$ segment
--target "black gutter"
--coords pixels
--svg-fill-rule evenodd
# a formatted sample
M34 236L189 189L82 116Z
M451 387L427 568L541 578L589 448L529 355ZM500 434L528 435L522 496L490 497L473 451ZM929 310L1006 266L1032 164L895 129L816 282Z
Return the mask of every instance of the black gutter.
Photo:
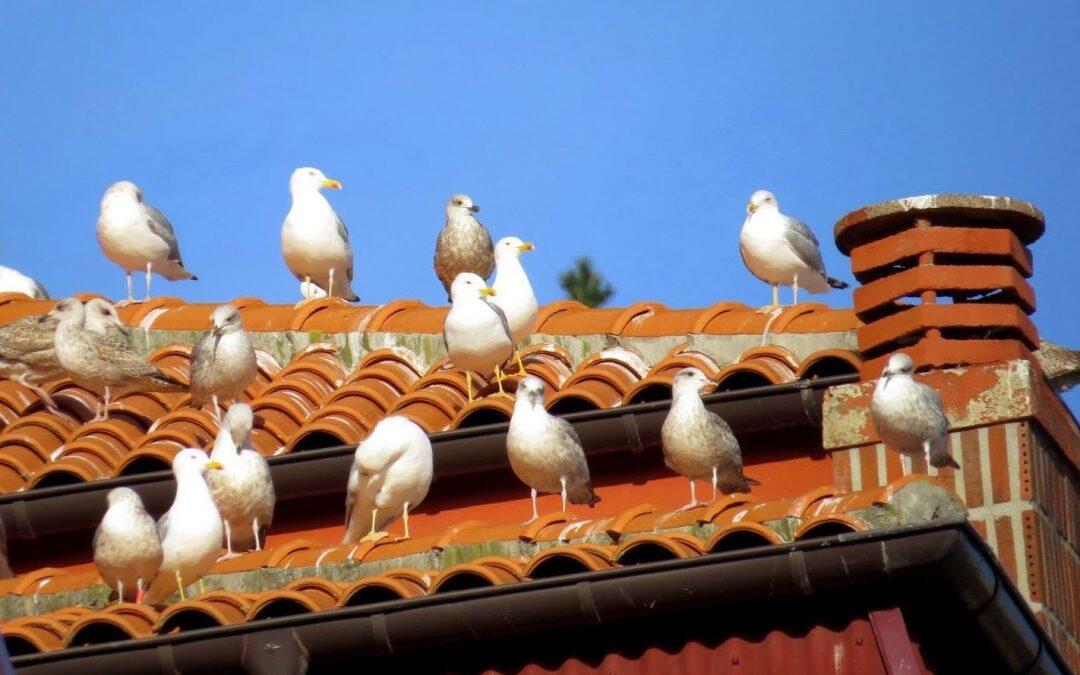
M787 544L640 565L293 616L15 657L12 661L21 672L34 675L70 673L115 675L242 670L252 648L294 650L312 663L365 662L365 658L390 655L401 657L444 645L468 645L467 652L484 650L482 640L506 640L554 628L579 632L615 622L706 610L722 617L726 607L735 612L759 602L804 598L812 606L835 593L845 593L865 608L872 593L886 589L907 603L921 601L928 607L956 607L972 632L934 631L921 635L920 647L957 654L974 646L960 641L962 635L974 635L994 653L987 655L1007 673L1068 673L1068 667L990 551L965 520L910 527L848 534ZM273 672L305 672L298 668Z
M88 482L42 488L0 495L0 517L9 540L30 540L48 535L94 531L105 512L105 494L114 487L127 486L139 493L150 513L161 514L170 506L174 493L174 480L167 470ZM739 436L820 427L822 404L826 388L858 380L856 375L844 375L712 394L704 397L708 408L724 417ZM576 429L589 456L656 446L670 401L660 401L564 415ZM268 458L279 502L325 495L343 494L355 445L341 445L313 450L306 450ZM507 422L453 430L432 434L436 479L506 468L505 437Z

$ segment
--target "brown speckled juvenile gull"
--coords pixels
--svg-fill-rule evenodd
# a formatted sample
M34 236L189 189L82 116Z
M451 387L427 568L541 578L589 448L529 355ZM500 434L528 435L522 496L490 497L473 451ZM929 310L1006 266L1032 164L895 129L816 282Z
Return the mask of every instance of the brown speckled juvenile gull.
M683 368L674 377L672 405L660 431L665 464L674 471L688 478L690 485L690 502L682 508L686 509L698 505L695 480L699 479L712 480L712 500L716 499L718 493L749 492L749 484L757 482L744 476L739 443L727 422L718 415L706 409L699 392L710 383L704 374L696 368Z
M212 312L212 329L203 335L193 346L190 376L191 406L199 409L208 401L212 403L214 418L220 421L219 401L237 400L256 375L257 367L254 349L248 335L244 330L239 310L233 305L221 305Z
M463 273L456 278L451 288L452 306L444 321L444 336L450 365L466 372L468 400L473 401L471 371L486 375L494 370L498 382L499 392L503 393L501 365L513 355L513 342L506 316L502 309L486 299L495 294L494 290L486 286L483 280L475 274Z
M518 382L515 405L507 436L507 453L512 470L519 479L531 488L532 516L530 522L538 517L536 500L538 492L561 494L563 512L567 503L594 505L601 500L592 489L588 464L579 438L571 425L563 419L551 415L544 409L544 383L537 377L529 375Z
M438 237L434 257L434 267L437 275L451 299L451 286L458 275L464 273L473 273L486 280L491 274L495 265L493 241L489 232L473 215L480 210L468 195L456 194L451 197L446 206L446 217L445 224Z
M214 443L209 459L221 464L221 470L207 473L206 480L223 521L228 558L234 557L236 551L261 550L262 535L272 523L276 496L268 465L265 459L250 446L249 439L253 424L253 412L248 404L236 402L229 407Z
M163 554L155 522L145 509L140 497L131 488L121 487L110 491L107 496L108 508L94 535L93 544L93 559L105 583L117 590L117 602L133 599L141 603L146 584L156 576L162 562Z
M913 379L914 363L907 354L898 353L891 356L878 381L871 399L871 415L875 428L886 446L907 456L924 455L928 464L940 468L947 467L960 468L949 454L947 437L949 426L939 393L931 387Z
M49 313L59 320L54 335L56 358L66 374L79 385L104 395L96 419L107 418L110 398L132 390L149 391L183 391L186 386L158 369L126 341L114 335L86 330L86 313L84 305L75 298L62 301Z

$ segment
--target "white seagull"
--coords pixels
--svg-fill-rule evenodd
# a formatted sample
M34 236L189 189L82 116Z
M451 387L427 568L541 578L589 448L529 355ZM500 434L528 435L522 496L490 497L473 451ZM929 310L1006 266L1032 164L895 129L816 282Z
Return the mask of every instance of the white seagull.
M876 385L871 400L870 410L874 425L883 442L894 450L908 456L924 455L928 464L938 468L959 466L949 454L947 438L949 425L939 393L934 388L914 380L914 363L907 354L898 353L891 356Z
M712 500L716 499L718 493L749 492L749 483L758 483L744 476L739 443L726 421L718 415L706 409L700 393L710 382L698 368L684 368L677 373L673 382L671 407L661 429L661 438L665 464L674 471L689 479L691 500L682 510L699 505L696 496L696 479L712 480Z
M321 192L322 188L341 189L341 182L326 177L318 168L305 167L294 170L288 183L293 202L281 229L281 247L288 268L302 283L318 285L329 296L341 297L349 301L360 300L351 287L353 276L353 253L346 227ZM305 301L312 299L305 294Z
M128 292L128 302L135 302L133 294L133 272L137 270L146 272L146 299L150 298L152 273L157 273L169 280L197 280L196 276L184 267L175 233L168 219L157 209L143 202L141 191L133 182L121 181L110 186L102 197L97 225L97 238L105 256L125 270Z
M533 289L526 273L519 259L522 252L534 250L534 244L523 241L516 237L507 237L500 240L495 247L496 274L492 287L495 292L493 302L503 309L509 326L520 373L524 374L525 369L517 346L535 330L538 311L538 305Z
M214 418L220 422L221 416L218 401L238 399L257 374L256 356L250 338L244 330L239 310L233 305L221 305L212 312L212 328L199 339L193 347L190 372L191 406L200 409L207 401L211 401Z
M827 276L817 238L804 223L781 213L775 195L765 190L759 190L753 193L747 206L747 216L740 234L740 251L745 265L753 275L772 286L772 304L758 311L771 312L779 307L778 284L791 285L793 290L793 305L798 303L798 291L801 287L814 294L825 293L831 288L842 289L848 287L847 283Z
M389 416L380 421L365 440L357 447L348 481L346 504L346 534L343 543L353 543L363 540L376 541L388 535L382 529L401 513L404 523L404 537L409 539L408 515L427 495L433 476L432 446L425 432L415 423L403 416Z
M227 552L225 558L235 557L235 550L261 550L261 536L272 523L276 496L268 465L265 459L250 446L249 440L254 418L251 407L244 403L233 403L226 413L210 454L210 459L220 464L221 470L207 473L206 480L223 521Z
M162 545L163 560L158 573L147 590L144 600L149 604L161 604L178 589L181 600L185 599L185 586L199 580L208 573L219 557L223 534L222 520L204 477L205 472L222 469L220 463L209 459L205 452L190 448L181 451L174 458L172 467L176 483L176 494L172 505L157 523L157 532Z
M538 517L537 504L537 492L561 494L563 512L567 503L595 505L601 498L593 492L587 461L578 435L569 423L548 413L544 407L544 383L537 377L529 375L520 380L517 387L515 404L507 435L507 453L512 470L519 479L531 488L532 514L531 522Z
M33 299L42 300L49 299L49 295L46 289L36 280L12 268L0 265L0 293L22 293Z
M514 345L506 315L500 307L486 298L497 294L492 288L487 287L480 277L471 273L462 273L457 276L451 287L452 306L444 321L444 336L450 363L466 373L468 400L473 401L471 372L478 372L486 375L494 370L500 394L504 394L501 366L513 355Z
M107 496L108 508L94 535L93 544L93 559L105 583L117 590L118 602L125 602L125 588L134 592L135 602L142 602L146 582L155 578L162 563L163 553L155 522L147 512L139 495L130 488L120 487L110 491Z

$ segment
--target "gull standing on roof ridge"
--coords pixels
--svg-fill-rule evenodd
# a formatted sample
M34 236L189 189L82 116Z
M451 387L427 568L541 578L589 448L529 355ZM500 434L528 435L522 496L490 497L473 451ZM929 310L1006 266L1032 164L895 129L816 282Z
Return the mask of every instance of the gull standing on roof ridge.
M272 523L276 496L268 465L264 457L252 448L249 441L254 419L251 406L238 402L229 407L210 454L210 459L221 464L221 471L212 471L205 478L223 521L227 552L225 558L236 557L235 550L261 550L263 534Z
M532 512L531 522L537 518L537 492L561 494L563 512L568 502L592 507L601 500L593 491L588 464L578 434L568 422L547 412L544 406L544 382L535 376L527 375L518 382L514 408L507 435L507 454L513 472L520 480L531 488Z
M49 314L59 320L54 335L55 356L66 374L79 385L104 395L95 419L107 419L110 400L132 390L153 391L182 391L187 388L183 383L166 374L152 364L129 343L109 333L102 334L86 330L86 311L82 303L73 297L60 302Z
M493 243L489 230L474 217L481 210L467 194L455 194L447 201L445 225L438 235L434 256L434 268L448 295L448 301L452 301L451 294L452 284L458 275L464 273L476 274L483 279L489 278L495 266Z
M749 492L749 484L759 484L743 475L743 465L739 443L727 422L720 416L706 409L700 393L710 382L699 369L690 367L680 370L675 376L672 387L672 403L661 429L661 437L665 466L689 479L691 499L680 511L698 506L695 481L699 479L712 480L712 501L716 500L718 493Z
M49 300L49 294L42 284L36 280L12 268L0 265L0 293L23 293L32 299L41 300Z
M423 429L407 417L392 415L381 420L363 442L356 449L348 481L345 520L346 532L343 543L355 543L361 541L377 541L389 535L383 529L400 514L404 523L404 539L410 538L408 520L410 509L415 509L427 495L433 478L433 458L431 442Z
M534 250L535 246L516 237L505 237L498 242L495 247L496 274L492 287L495 292L493 300L505 313L510 330L520 374L526 374L520 351L519 346L535 329L538 310L538 304L531 284L520 260L522 252Z
M125 589L135 591L134 602L142 603L146 583L155 578L163 560L163 552L155 521L146 510L138 494L130 488L120 487L109 491L107 498L108 508L93 537L93 560L106 585L117 589L117 602L125 602Z
M939 393L933 388L914 379L914 363L908 354L898 353L890 357L875 387L871 400L870 411L874 426L885 445L909 457L924 455L929 466L960 468L948 451L948 437L949 425Z
M772 304L757 311L771 312L779 308L778 284L791 285L793 290L793 305L798 304L798 291L801 287L814 294L825 293L831 288L842 289L848 287L847 283L827 276L817 238L805 224L780 212L775 195L765 190L759 190L753 193L747 206L747 216L740 234L740 252L745 265L753 275L772 286Z
M190 374L191 406L198 410L208 401L212 403L213 416L220 424L221 418L219 402L227 400L237 401L257 374L257 362L253 346L248 335L244 330L239 309L232 305L227 304L216 307L211 315L212 329L202 335L193 347Z
M137 270L146 272L146 300L150 299L152 272L171 280L197 280L196 276L184 267L175 233L168 219L154 207L144 203L140 189L131 181L120 181L111 185L105 192L100 204L100 211L96 229L99 244L106 257L125 270L128 290L128 303L135 302L133 291L133 272Z
M25 317L0 327L0 376L13 380L33 390L52 412L57 412L58 408L50 395L39 384L61 377L66 373L57 359L54 340L58 319L51 313ZM105 300L94 298L85 303L85 327L88 331L111 334L118 339L128 340L129 329L122 324L114 307Z
M178 453L173 459L172 468L176 484L176 493L171 507L157 523L157 532L163 549L163 559L158 573L150 584L145 596L146 604L161 604L178 589L181 600L185 599L184 586L200 580L211 570L220 552L223 534L223 523L204 477L206 472L220 470L222 465L212 460L201 450L189 448Z
M468 400L473 401L471 372L478 372L486 375L494 370L500 394L505 394L502 383L503 378L501 367L513 354L514 345L506 315L500 307L486 298L497 294L478 276L471 273L462 273L457 276L451 287L452 306L444 321L444 337L450 364L466 373Z
M292 203L281 229L281 247L288 269L304 284L315 284L329 296L340 297L350 302L360 300L351 287L354 260L348 232L341 219L321 192L322 188L341 189L341 182L326 177L321 170L311 167L301 167L292 172L289 184ZM313 299L304 293L305 297L300 304Z

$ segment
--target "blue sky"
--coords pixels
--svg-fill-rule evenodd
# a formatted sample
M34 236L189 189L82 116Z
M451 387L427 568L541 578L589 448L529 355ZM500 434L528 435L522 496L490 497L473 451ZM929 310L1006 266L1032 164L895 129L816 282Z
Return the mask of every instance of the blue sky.
M762 186L776 192L783 210L804 219L820 236L830 273L850 280L848 262L831 244L831 225L848 210L883 199L936 192L1004 194L1034 201L1048 216L1047 235L1035 245L1038 326L1046 337L1078 346L1080 322L1071 267L1080 248L1080 136L1077 132L1080 4L1043 3L1037 13L1018 3L742 3L379 3L216 3L212 4L7 2L0 8L0 143L7 180L0 183L0 262L39 277L56 297L83 290L123 296L123 274L99 254L93 230L100 194L115 179L132 179L173 222L196 282L155 281L156 292L207 301L254 295L273 301L295 301L298 291L279 254L279 227L288 207L287 175L297 166L315 165L345 184L329 197L350 228L356 252L356 288L367 303L412 296L435 304L445 298L431 270L431 249L450 193L469 192L494 236L516 234L538 245L525 261L542 302L561 297L555 277L577 254L589 253L617 289L616 304L655 299L673 306L700 306L724 299L764 305L769 290L744 271L735 246L748 195ZM824 298L832 305L851 305L849 290Z

